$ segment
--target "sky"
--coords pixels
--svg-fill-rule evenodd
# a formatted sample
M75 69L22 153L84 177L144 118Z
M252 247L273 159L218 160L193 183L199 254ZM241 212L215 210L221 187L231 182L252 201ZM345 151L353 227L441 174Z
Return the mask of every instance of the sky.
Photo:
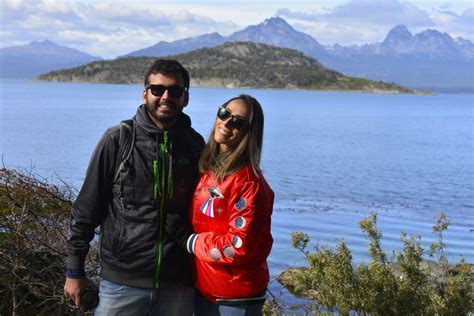
M256 25L271 17L278 16L284 19L297 30L308 34L324 45L332 45L338 43L344 46L381 42L391 28L399 24L407 26L411 33L415 34L428 29L433 29L450 34L453 38L460 37L474 42L474 0L443 1L439 0L413 0L409 1L391 0L297 0L292 1L270 0L236 0L232 1L220 0L167 1L155 0L106 1L100 0L0 0L0 47L24 45L32 41L51 40L57 44L77 49L98 57L110 59L140 49L151 46L160 41L172 41L214 32L227 35L251 25Z

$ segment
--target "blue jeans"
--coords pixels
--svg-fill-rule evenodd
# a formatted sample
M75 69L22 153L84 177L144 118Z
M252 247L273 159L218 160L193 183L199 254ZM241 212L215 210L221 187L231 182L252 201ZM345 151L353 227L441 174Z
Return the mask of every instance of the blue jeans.
M249 304L247 305L231 306L215 304L210 302L196 291L195 316L261 316L262 314L263 303Z
M171 286L157 289L149 288L144 289L125 286L121 285L102 279L100 283L99 304L96 309L94 315L102 316L117 315L132 315L137 316L144 315L192 315L194 308L194 303L195 291L193 287L181 286Z

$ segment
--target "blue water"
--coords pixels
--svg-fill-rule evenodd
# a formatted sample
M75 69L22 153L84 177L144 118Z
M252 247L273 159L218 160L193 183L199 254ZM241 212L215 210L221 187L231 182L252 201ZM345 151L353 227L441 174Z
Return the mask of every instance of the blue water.
M356 261L367 260L367 243L356 223L374 210L379 214L379 226L384 235L381 245L390 253L401 248L400 231L421 236L425 250L436 238L431 232L434 217L443 211L452 222L445 235L450 261L458 261L462 254L468 262L474 262L474 94L404 95L267 90L191 88L190 105L184 110L192 117L194 127L207 138L218 106L228 99L241 93L252 94L263 104L265 115L263 166L266 177L276 194L272 228L275 243L269 261L273 278L289 266L305 265L304 257L290 246L290 232L306 231L315 243L334 245L337 238L344 238L348 243ZM59 179L80 188L89 159L98 140L107 128L133 115L141 101L141 87L136 85L75 84L4 80L0 84L0 152L6 167L32 169L35 173L55 181ZM278 285L273 281L271 288L278 292Z

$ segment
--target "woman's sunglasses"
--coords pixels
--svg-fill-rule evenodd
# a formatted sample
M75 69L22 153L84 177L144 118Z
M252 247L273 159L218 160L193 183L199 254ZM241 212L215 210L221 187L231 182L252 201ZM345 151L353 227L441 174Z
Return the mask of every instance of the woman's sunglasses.
M246 126L250 124L248 121L239 117L232 115L232 112L228 109L224 107L219 107L217 114L217 116L220 120L225 121L230 118L231 118L230 127L234 128L238 130L239 130Z
M170 97L172 97L177 98L182 96L185 91L187 91L188 90L184 87L175 85L170 86L166 86L159 84L146 84L144 89L150 89L150 90L152 94L153 95L157 97L162 97L166 90L167 90Z

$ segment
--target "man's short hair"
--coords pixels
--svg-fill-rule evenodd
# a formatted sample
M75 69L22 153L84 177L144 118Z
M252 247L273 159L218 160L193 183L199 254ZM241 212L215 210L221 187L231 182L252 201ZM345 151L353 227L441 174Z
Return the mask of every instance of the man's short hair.
M180 76L183 82L184 86L188 89L190 84L190 79L188 71L177 61L175 60L162 59L158 59L152 64L145 75L144 82L145 86L149 83L149 79L150 75L154 74L158 74Z

